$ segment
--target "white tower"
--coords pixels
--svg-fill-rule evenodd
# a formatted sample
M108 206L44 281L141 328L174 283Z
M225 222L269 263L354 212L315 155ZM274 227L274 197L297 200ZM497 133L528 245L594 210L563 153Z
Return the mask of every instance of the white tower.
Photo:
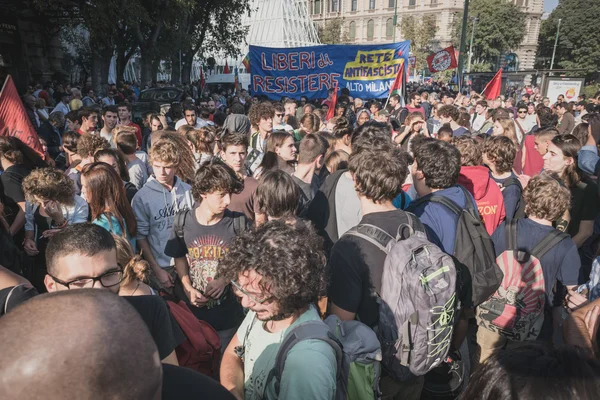
M243 23L250 26L246 42L250 45L273 47L296 47L320 44L317 33L312 20L308 14L308 0L252 0L252 10L250 17L246 16Z

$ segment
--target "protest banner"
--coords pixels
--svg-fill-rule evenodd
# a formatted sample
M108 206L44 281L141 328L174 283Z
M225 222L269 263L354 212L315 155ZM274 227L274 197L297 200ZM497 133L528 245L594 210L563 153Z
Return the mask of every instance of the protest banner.
M410 40L398 43L374 45L327 45L292 48L274 48L250 46L251 83L250 87L252 95L265 95L274 100L278 100L285 96L295 98L305 96L309 99L327 98L327 89L337 86L341 89L346 87L350 92L350 96L366 99L371 98L386 98L402 64L408 61Z

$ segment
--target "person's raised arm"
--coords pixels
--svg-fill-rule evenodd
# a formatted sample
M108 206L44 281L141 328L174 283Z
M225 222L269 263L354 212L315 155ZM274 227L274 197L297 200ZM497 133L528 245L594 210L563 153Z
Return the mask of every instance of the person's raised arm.
M29 281L23 277L17 274L2 266L0 266L0 290L10 287L16 286L22 284L27 284L31 286Z

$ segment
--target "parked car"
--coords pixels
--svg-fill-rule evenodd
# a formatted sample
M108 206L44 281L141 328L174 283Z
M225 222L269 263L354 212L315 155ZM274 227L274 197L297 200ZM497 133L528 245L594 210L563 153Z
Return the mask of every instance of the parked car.
M162 88L153 88L142 91L137 102L132 104L132 117L133 121L141 126L143 116L148 112L153 112L164 115L169 111L171 104L180 102L181 98L183 94L183 90L175 87L164 87Z

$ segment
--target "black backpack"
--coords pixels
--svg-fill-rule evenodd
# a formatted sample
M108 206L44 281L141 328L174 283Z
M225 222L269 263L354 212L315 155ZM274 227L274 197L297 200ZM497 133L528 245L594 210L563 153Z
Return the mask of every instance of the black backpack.
M462 288L464 292L472 292L463 299L463 306L467 308L475 307L488 299L499 287L503 278L503 274L496 262L495 252L491 238L478 215L469 193L466 189L459 185L466 199L465 210L458 206L454 201L442 196L436 196L435 193L428 198L410 205L409 210L425 201L435 202L443 205L458 217L454 253L455 263L459 274L461 285L470 282L470 288Z
M502 191L508 187L514 185L518 186L521 190L521 194L518 208L515 212L515 214L512 219L519 219L525 217L525 207L526 203L523 197L523 189L521 183L516 177L512 176L506 179L502 185L501 190Z
M191 210L187 209L178 211L175 216L174 225L174 229L177 236L182 239L184 238L184 231L185 221L187 217ZM247 226L247 221L244 213L236 214L233 219L233 226L235 234L238 235L242 234L246 230Z

